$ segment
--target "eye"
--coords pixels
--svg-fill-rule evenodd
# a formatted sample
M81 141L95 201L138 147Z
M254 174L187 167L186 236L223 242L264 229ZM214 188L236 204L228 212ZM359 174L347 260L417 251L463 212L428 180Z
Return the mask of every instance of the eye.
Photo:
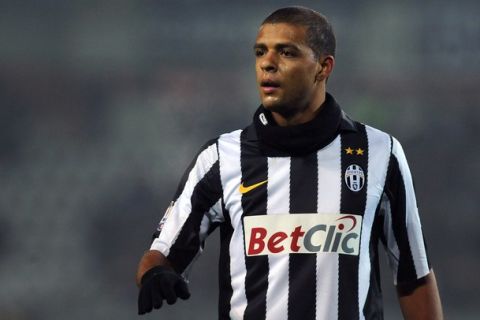
M293 57L295 56L295 52L294 54L293 50L289 49L282 49L280 53L282 53L280 54L286 57Z
M254 50L254 53L256 57L259 57L264 55L265 51L264 49L258 48Z

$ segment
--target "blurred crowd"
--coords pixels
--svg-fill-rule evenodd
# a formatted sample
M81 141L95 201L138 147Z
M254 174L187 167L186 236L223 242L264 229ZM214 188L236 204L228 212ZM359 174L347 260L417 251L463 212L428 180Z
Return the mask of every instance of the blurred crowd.
M253 70L253 43L258 25L269 12L292 1L244 1L233 4L219 1L85 1L67 2L50 0L1 3L0 8L0 283L0 319L134 319L136 311L134 276L137 260L148 247L151 235L169 202L182 173L202 144L218 134L247 126L258 103ZM413 172L421 217L448 319L474 319L479 311L475 293L480 281L474 274L480 265L479 242L478 191L480 152L476 135L480 125L480 21L477 16L480 5L477 1L437 2L362 1L351 3L304 1L299 3L325 13L334 24L338 45L337 65L328 89L352 117L394 134L403 144ZM218 241L216 234L207 243L205 256L199 259L191 277L192 299L162 311L172 319L215 319L217 292L216 272ZM387 319L398 317L393 297L391 279L386 268L383 283L387 297Z

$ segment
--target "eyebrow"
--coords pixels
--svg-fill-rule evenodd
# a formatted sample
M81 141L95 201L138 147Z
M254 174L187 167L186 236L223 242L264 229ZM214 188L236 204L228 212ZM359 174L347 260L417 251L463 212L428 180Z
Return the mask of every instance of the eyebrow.
M292 43L278 43L280 44L276 44L274 47L275 50L279 50L283 49L288 48L294 49L299 51L300 49L298 46ZM263 43L255 43L253 49L264 49L268 47Z

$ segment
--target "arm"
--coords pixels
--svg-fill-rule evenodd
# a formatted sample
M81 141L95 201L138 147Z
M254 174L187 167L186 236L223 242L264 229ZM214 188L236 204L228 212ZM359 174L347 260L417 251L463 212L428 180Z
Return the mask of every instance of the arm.
M136 283L139 288L138 306L139 314L144 314L161 307L164 299L169 304L175 303L177 298L188 299L190 295L185 277L192 262L202 251L205 238L223 218L219 200L222 194L217 147L214 140L205 146L186 171L172 202L161 220L155 233L149 251L145 252L139 263L136 276Z
M425 320L443 320L443 313L435 276L432 270L428 275L423 278L420 284L414 287L397 286L397 291L399 298L400 305L404 318L408 320L414 320L418 319Z
M156 266L164 266L172 268L171 264L167 258L160 252L156 250L149 250L144 254L139 263L136 276L136 283L139 288L141 285L141 280L143 276L147 271Z
M158 309L162 306L164 299L168 304L172 304L176 302L177 298L188 299L190 295L187 284L181 276L173 270L168 260L160 251L150 250L145 253L140 262L137 273L137 284L140 289L138 299L138 314L141 315L152 311L153 308Z
M387 249L390 264L395 272L394 274L400 306L405 319L410 320L421 319L432 320L443 319L442 309L435 277L430 265L424 240L416 200L413 181L403 149L396 139L392 139L392 149L385 187L386 201L383 208L384 228L383 226L384 243Z

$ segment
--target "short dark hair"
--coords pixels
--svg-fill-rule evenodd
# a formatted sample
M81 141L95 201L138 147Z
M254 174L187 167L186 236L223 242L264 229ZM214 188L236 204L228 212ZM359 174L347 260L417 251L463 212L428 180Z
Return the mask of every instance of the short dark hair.
M336 41L333 29L326 17L318 12L308 8L299 6L292 6L278 9L269 15L262 23L262 25L267 24L284 23L306 27L307 37L306 41L309 46L314 52L317 58L318 58L324 55L330 55L335 56Z

